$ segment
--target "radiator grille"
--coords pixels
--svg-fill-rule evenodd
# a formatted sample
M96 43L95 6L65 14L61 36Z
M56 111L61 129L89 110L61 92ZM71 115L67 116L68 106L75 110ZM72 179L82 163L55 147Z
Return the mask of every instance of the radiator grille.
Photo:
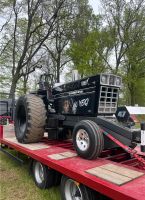
M100 95L99 104L98 113L114 113L116 112L118 97L118 90L120 89L116 88L103 86L101 86L100 91Z

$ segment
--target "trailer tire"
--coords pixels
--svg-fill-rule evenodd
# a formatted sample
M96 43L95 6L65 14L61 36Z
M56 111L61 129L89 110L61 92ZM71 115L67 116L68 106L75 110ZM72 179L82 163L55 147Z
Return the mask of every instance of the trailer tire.
M94 200L96 199L95 192L89 188L82 184L80 184L77 182L68 177L63 175L61 181L61 199L64 200L70 200L79 199L79 196L81 200Z
M41 163L37 161L33 161L33 165L32 170L35 183L40 189L44 189L52 187L54 184L54 173L55 171L46 166Z
M103 151L104 145L104 140L103 135L100 130L99 126L94 122L90 120L83 120L79 122L78 122L74 128L73 133L73 143L77 153L78 153L78 155L86 159L94 159L98 157L101 153Z
M46 120L46 109L42 99L39 97L35 95L29 94L31 95L26 95L21 97L18 99L15 111L15 132L17 140L22 143L28 143L37 142L41 140L44 134L44 128Z

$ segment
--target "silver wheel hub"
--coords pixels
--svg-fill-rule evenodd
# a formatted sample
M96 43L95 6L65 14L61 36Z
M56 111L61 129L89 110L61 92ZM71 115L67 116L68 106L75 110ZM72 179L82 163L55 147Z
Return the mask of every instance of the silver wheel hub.
M64 189L65 195L65 199L70 200L83 200L83 198L81 190L79 186L79 185L76 184L72 179L68 179L65 184Z
M76 135L76 143L78 147L81 151L85 151L89 148L90 144L90 141L88 133L83 129L79 129Z
M36 181L40 184L44 181L44 172L43 165L41 163L37 162L35 165L35 172L34 173Z

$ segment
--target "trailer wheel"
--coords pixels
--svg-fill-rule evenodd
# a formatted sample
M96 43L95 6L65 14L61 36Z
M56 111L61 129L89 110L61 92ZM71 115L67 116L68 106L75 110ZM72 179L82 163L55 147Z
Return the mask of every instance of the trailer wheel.
M103 135L100 130L99 126L94 122L89 120L83 120L76 124L75 128L74 126L73 135L73 143L76 150L79 156L80 156L87 159L94 159L98 157L101 153L104 147L104 140Z
M44 189L52 187L54 183L54 170L48 168L48 167L37 161L34 161L33 164L33 175L35 183L39 188Z
M77 182L68 177L64 176L62 176L61 183L61 196L62 200L95 200L96 198L94 191L87 187L82 184L80 184Z
M19 98L17 102L15 113L15 132L17 140L22 143L29 143L36 142L40 141L44 134L44 129L46 118L46 112L45 105L40 97L33 95L29 94L31 95L26 95Z

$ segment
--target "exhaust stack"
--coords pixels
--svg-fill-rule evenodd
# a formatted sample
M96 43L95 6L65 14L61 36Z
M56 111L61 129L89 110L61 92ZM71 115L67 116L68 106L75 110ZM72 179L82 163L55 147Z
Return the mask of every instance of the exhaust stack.
M73 70L72 73L72 81L75 81L80 79L80 74L79 76L78 70Z

